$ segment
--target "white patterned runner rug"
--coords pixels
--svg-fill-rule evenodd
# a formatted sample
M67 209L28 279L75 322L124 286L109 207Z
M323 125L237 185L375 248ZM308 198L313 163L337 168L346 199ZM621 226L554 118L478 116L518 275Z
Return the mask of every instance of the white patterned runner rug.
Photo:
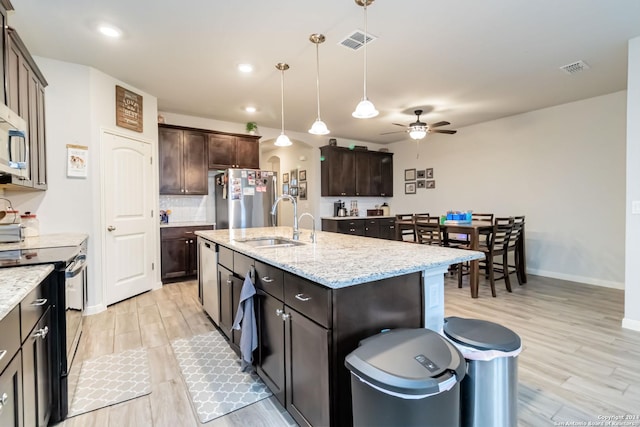
M241 372L240 361L227 342L218 331L212 331L207 333L183 339L173 340L171 344L186 383L191 398L201 423L204 423L261 400L268 397L272 394L255 372Z
M119 403L135 398L149 394L151 389L148 358L146 349L140 348L86 360L82 363L75 395L68 414L68 418L74 416Z

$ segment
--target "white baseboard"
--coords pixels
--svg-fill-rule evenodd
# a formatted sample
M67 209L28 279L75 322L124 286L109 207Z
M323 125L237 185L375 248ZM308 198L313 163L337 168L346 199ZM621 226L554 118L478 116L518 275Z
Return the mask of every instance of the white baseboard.
M622 322L622 326L623 328L632 330L640 332L640 320L631 319L627 318L623 318Z
M591 278L581 276L571 275L548 271L532 269L527 268L527 273L534 275L558 279L604 287L617 289L624 290L624 283Z
M153 287L152 286L152 290L157 290L162 288L163 286L163 285L162 281L157 281Z
M85 307L84 314L84 316L93 315L93 314L97 314L106 310L108 310L107 309L106 305L102 304L97 304L97 305Z

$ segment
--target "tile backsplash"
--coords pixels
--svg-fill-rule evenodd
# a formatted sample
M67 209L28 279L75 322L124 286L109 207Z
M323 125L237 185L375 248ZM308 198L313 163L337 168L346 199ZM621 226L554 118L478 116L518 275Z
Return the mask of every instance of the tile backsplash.
M160 210L171 210L171 214L169 217L169 222L203 222L208 220L207 211L207 200L210 196L165 196L161 195L159 198L159 206Z

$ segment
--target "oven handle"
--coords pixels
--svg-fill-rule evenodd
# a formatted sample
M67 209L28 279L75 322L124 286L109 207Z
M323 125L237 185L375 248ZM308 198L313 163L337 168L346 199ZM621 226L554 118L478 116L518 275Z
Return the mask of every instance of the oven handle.
M86 255L80 253L74 260L65 271L65 278L73 278L77 276L84 269L86 265Z

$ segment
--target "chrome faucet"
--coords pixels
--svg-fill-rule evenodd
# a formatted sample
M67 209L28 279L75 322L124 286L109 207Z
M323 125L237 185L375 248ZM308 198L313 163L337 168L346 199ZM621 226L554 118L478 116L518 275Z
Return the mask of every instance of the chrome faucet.
M301 214L298 220L299 223L301 221L303 217L307 216L311 217L312 221L312 231L310 236L311 240L312 243L316 243L315 224L315 219L311 213L306 212L302 214Z
M271 215L274 216L276 215L276 209L279 202L283 199L288 199L292 201L294 213L293 211L293 240L299 240L299 235L300 233L298 227L297 207L297 203L296 198L288 194L283 194L277 198L272 206Z

